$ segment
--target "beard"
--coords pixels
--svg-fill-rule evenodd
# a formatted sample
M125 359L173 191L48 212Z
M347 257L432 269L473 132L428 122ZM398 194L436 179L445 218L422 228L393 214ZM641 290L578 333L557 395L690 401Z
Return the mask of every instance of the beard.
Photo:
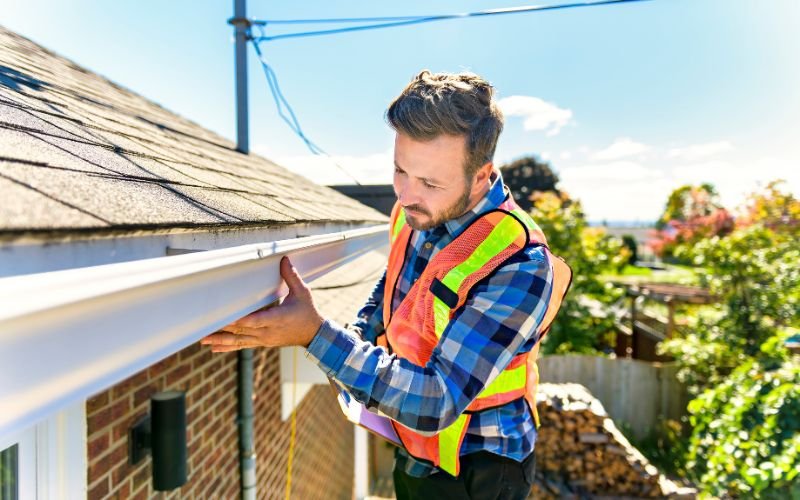
M456 218L464 214L469 206L470 202L470 191L468 185L465 185L464 189L457 200L451 206L447 207L439 213L434 215L421 207L416 205L412 205L405 207L406 213L406 222L412 229L420 231L426 231L438 226L443 223ZM424 222L417 219L420 215L427 216L428 220ZM416 212L419 216L408 212L410 211Z

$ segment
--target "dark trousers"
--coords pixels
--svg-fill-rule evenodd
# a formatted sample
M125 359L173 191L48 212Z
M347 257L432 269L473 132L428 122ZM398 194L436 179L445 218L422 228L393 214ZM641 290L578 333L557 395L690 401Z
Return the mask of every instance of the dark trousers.
M522 500L527 499L533 482L535 467L535 457L533 453L521 463L511 459L487 452L478 452L460 457L460 473L457 479L442 471L424 478L411 477L395 465L393 476L397 500L436 500L440 499L489 500Z

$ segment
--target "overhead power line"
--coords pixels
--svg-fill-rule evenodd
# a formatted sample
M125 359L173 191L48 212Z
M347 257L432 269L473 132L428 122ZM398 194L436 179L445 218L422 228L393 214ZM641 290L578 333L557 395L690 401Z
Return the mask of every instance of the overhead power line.
M247 22L249 31L248 39L252 42L257 55L261 63L280 117L305 144L313 154L327 156L343 172L357 184L362 185L350 172L332 158L333 157L316 144L304 133L294 112L280 89L276 74L263 55L260 44L281 39L338 34L342 33L405 26L454 19L525 13L648 1L651 0L595 0L549 5L512 7L453 14L418 16L407 16L340 18L296 19L274 20L240 19ZM268 25L293 24L351 24L354 23L376 23L358 26L271 35L265 35L264 30ZM259 36L253 36L252 27L259 31Z
M574 2L551 5L528 6L494 9L463 13L421 16L406 16L350 18L305 19L271 20L251 20L252 24L261 27L276 24L343 24L368 22L377 23L361 26L357 26L271 35L261 35L255 38L256 41L273 41L281 39L328 35L359 31L405 26L447 20L513 14L596 6L625 3L642 2L651 0L595 0L593 1Z
M293 110L281 91L276 74L263 55L258 42L255 42L253 45L259 60L261 62L267 81L280 116L298 137L300 137L304 142L310 151L316 155L322 155L326 156L343 172L354 181L357 185L361 185L358 179L340 164L334 160L332 156L308 138L303 131L297 118Z

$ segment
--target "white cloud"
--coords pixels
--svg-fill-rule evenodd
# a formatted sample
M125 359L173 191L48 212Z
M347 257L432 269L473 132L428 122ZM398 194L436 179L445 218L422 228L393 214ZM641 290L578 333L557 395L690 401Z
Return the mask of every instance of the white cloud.
M582 202L585 211L590 220L655 220L662 212L668 196L672 191L682 185L709 182L716 187L723 205L730 209L734 209L742 204L748 195L771 181L778 179L786 180L785 189L796 194L800 193L800 169L793 158L763 157L751 162L737 162L720 159L685 163L673 165L663 159L647 162L621 161L570 166L561 168L558 173L561 180L560 187Z
M634 141L627 137L619 137L610 146L596 153L592 156L593 160L601 161L616 160L640 154L646 152L650 149L647 145Z
M511 96L499 100L498 104L505 116L524 116L523 126L525 130L546 131L546 136L553 136L558 134L563 126L569 123L574 113L570 109L561 108L554 104L533 96Z
M694 161L710 157L715 155L733 150L732 144L728 141L718 141L706 143L697 144L681 148L674 148L668 151L668 158L677 158L689 161Z
M364 156L341 155L331 157L316 155L278 156L270 154L268 147L255 146L253 150L293 172L303 176L317 184L327 185L340 184L354 184L353 177L363 184L391 184L393 168L393 149ZM336 164L344 168L352 177L340 169Z
M787 161L769 157L764 157L752 163L734 163L723 160L711 160L703 162L691 163L676 166L671 169L671 176L676 182L675 188L683 184L699 184L705 182L713 184L719 193L722 204L729 208L733 208L745 201L747 195L761 188L771 181L779 179L785 180L787 189L796 193L800 192L800 177L797 166Z
M657 219L663 210L668 195L674 187L668 179L662 178L654 179L637 179L622 181L617 180L611 181L584 180L580 181L564 181L560 185L571 197L579 199L587 216L590 221L606 220L611 221L646 221L651 222Z
M559 174L560 178L565 181L577 181L581 182L588 181L606 181L615 182L646 179L651 179L663 177L663 173L660 170L646 167L637 162L625 161L617 161L603 164L590 164L577 166L567 167L561 170Z

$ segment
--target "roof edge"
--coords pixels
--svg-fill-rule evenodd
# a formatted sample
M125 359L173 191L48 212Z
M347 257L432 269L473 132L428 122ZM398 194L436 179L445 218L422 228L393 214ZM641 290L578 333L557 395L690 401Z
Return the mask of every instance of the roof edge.
M148 230L107 231L101 234L90 232L56 232L19 234L14 240L4 242L0 238L0 278L6 277L141 260L185 253L213 250L268 241L274 241L333 233L376 226L365 222L307 222L253 226L225 226L178 228L168 228L156 231Z
M277 266L282 256L291 254L293 264L305 279L312 280L366 252L387 245L386 225L341 232L140 261L0 279L0 366L4 367L0 385L0 437L25 429L64 407L87 398L197 341L243 315L274 302L286 291Z

